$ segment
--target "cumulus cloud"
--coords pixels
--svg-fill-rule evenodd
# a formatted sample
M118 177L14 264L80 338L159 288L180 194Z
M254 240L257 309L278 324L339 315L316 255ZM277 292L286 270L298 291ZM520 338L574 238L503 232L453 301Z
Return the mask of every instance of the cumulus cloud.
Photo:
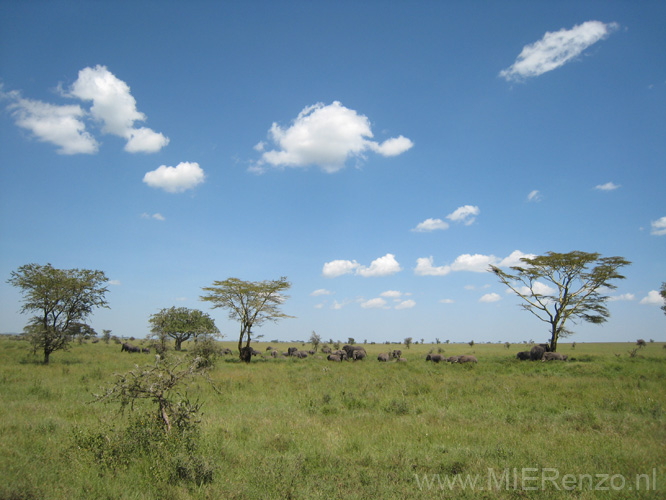
M562 29L556 32L547 32L542 39L530 45L525 45L513 65L498 74L508 81L520 81L530 77L535 77L562 66L582 53L586 48L603 39L619 27L617 23L610 23L606 24L599 21L589 21L569 29Z
M171 193L179 193L191 189L205 181L205 174L197 162L181 162L176 167L172 167L163 165L156 169L145 174L143 181L151 187L162 189Z
M377 259L371 262L370 266L361 266L357 261L343 260L335 260L324 264L322 272L323 277L334 278L343 275L353 273L365 277L376 277L392 275L402 270L399 264L395 258L395 255L389 253L384 256Z
M37 140L50 143L58 147L57 152L64 155L83 154L92 154L98 151L99 144L92 135L85 130L84 118L86 113L79 105L66 105L60 106L29 99L22 98L18 92L12 92L5 95L12 101L8 107L18 126L30 131Z
M135 98L131 95L129 86L110 72L105 66L98 65L93 68L89 67L80 70L77 78L66 95L86 101L92 101L90 112L93 118L102 124L102 132L122 137L128 141L124 149L131 153L140 152L152 153L160 150L169 143L169 138L148 128L135 128L134 123L138 121L145 121L147 116L137 110Z
M642 299L641 298L640 304L650 305L654 305L663 306L665 302L663 297L661 296L659 291L653 290L648 293L648 295Z
M661 236L666 235L666 216L651 222L651 228L652 226L651 234L657 236Z
M67 91L60 89L62 97L78 99L85 102L92 102L89 111L78 105L58 105L22 98L18 91L0 94L10 100L9 109L14 117L18 126L31 131L37 140L54 144L58 147L57 152L61 154L95 154L99 148L98 142L92 134L86 130L86 120L92 119L101 125L101 133L119 136L127 140L125 150L131 153L150 153L159 151L169 143L169 139L162 134L145 127L134 127L135 121L146 121L146 116L137 110L135 98L131 95L129 86L110 72L105 66L98 65L93 68L89 67L80 70L77 79Z
M361 302L361 304L360 304L362 308L370 309L375 308L383 309L387 308L386 304L387 304L385 299L381 298L375 298L365 301Z
M609 182L607 183L595 186L596 191L597 190L606 191L612 191L617 189L621 186L614 184L613 182Z
M402 296L402 292L393 290L390 290L383 292L379 295L387 298L398 299Z
M526 254L518 250L515 250L507 257L503 259L496 265L499 267L506 267L523 266L526 264L520 259L526 258L531 259L537 256L534 254Z
M352 158L363 159L366 152L372 151L383 156L395 156L403 153L413 146L412 141L402 136L388 139L382 143L374 142L369 119L335 101L329 105L320 103L304 108L289 127L284 128L273 122L268 136L277 149L265 150L266 146L262 141L254 149L262 152L261 159L252 166L252 171L262 171L265 165L276 167L306 167L314 165L329 173L333 173L343 169L348 159Z
M625 293L627 294L623 294L616 296L610 296L607 301L631 301L635 300L635 295L630 293Z
M409 299L399 302L395 307L396 310L409 309L415 307L416 303L414 300Z
M314 297L318 296L321 296L330 295L332 292L326 289L319 289L314 291L309 295Z
M121 286L121 281L119 280L109 280L108 283L109 285L116 286Z
M533 190L528 194L527 199L530 202L538 202L542 200L541 192L537 190Z
M483 295L479 300L479 302L486 303L492 303L501 300L501 296L499 294L495 293L490 293Z
M444 276L454 271L486 272L491 264L501 267L509 267L518 263L521 257L534 257L530 254L525 254L518 250L514 250L508 257L501 259L493 255L473 254L463 254L457 257L453 263L440 266L435 266L433 257L418 258L416 267L414 273L421 276Z
M445 230L449 228L449 224L443 220L439 219L428 218L424 221L418 224L412 231L417 232L431 232L437 230Z
M549 296L553 296L557 290L549 286L537 281L533 283L532 291L526 286L520 288L519 291L524 295L531 295L533 290L535 295ZM509 293L514 293L509 289L506 291Z
M445 217L454 222L464 223L466 225L471 225L475 220L476 216L478 216L481 210L476 206L469 205L465 205L456 209L455 211Z

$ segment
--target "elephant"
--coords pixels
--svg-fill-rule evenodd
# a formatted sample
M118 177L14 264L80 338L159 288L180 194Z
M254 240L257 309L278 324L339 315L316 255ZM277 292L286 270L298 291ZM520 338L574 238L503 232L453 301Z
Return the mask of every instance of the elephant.
M330 347L328 346L323 346L321 350L323 354L331 354L332 351Z
M287 353L288 356L292 356L293 355L297 352L298 352L298 348L294 347L289 347Z
M140 347L134 346L128 343L122 343L121 350L122 353L123 351L132 353L135 352L139 353L141 352L141 348Z
M270 346L269 345L266 349L267 353L269 351L273 351L274 349Z
M519 360L529 360L530 358L530 351L522 351L517 353L516 358Z
M306 352L310 355L315 355L316 353L316 351L314 350L309 350Z
M459 356L457 363L478 363L478 361L476 357L472 355L462 355L464 356Z
M402 351L400 350L393 350L391 354L393 358L399 359L402 355Z
M431 361L435 363L438 363L442 361L445 361L446 359L443 355L439 354L428 354L426 357L426 361Z
M141 352L146 353L150 353L150 348L142 348Z
M445 360L451 363L456 363L461 356L450 356Z
M541 360L546 350L542 345L536 345L531 348L530 353L530 358L532 361Z
M228 348L225 348L221 350L221 353L224 355L229 355L233 354L232 350Z
M367 356L367 354L364 348L360 346L344 345L342 349L346 352L348 359L358 360L363 359Z
M342 360L340 356L338 355L333 354L329 354L326 358L330 361L341 362Z
M308 353L305 351L295 351L297 352L293 353L293 356L298 358L300 359L304 359L308 357Z
M277 350L273 350L270 352L270 356L274 358L277 358L279 354Z
M332 351L331 354L339 356L342 361L346 360L348 359L347 352L343 350L335 350L337 351Z
M388 362L389 358L389 354L387 353L380 353L377 358L379 362Z
M566 361L569 357L560 353L554 352L547 352L543 354L542 362L556 360L562 361Z

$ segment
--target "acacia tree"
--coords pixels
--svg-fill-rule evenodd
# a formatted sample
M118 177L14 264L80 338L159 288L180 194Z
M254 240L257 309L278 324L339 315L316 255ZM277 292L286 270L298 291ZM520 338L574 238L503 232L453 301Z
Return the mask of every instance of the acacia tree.
M524 301L522 307L550 326L550 350L556 351L558 339L573 333L565 327L567 321L575 322L581 320L595 324L600 324L606 321L610 314L604 304L609 299L601 292L617 288L610 280L625 279L617 270L631 263L621 257L601 257L599 253L589 253L577 251L567 253L549 252L545 255L520 259L525 265L511 267L513 274L503 271L499 267L491 265L489 271L494 273L499 279Z
M180 351L183 342L200 335L209 334L219 334L219 330L215 325L214 321L207 313L194 309L172 307L163 309L159 312L151 316L149 321L152 326L152 332L159 338L170 337L174 339L175 343L174 350Z
M663 300L664 300L664 304L661 308L664 312L666 315L666 282L663 282L660 290L660 294Z
M20 312L36 312L25 329L35 350L44 349L44 364L48 364L51 352L66 349L73 335L86 326L84 322L94 309L100 307L109 308L104 296L108 290L106 286L108 279L102 271L82 269L55 269L50 263L43 266L32 263L20 267L11 273L11 277L7 282L21 290L23 295L23 305Z
M309 340L309 341L313 346L313 347L316 352L321 341L321 337L313 330L312 334Z
M254 282L241 280L237 278L229 278L223 281L215 281L212 286L202 288L209 294L199 297L204 301L211 302L214 308L228 309L230 319L239 321L240 329L238 346L240 359L249 363L252 355L251 341L252 337L252 328L260 325L267 321L276 322L281 319L291 317L282 312L280 308L287 298L284 292L290 288L291 284L285 276L277 280L267 280Z

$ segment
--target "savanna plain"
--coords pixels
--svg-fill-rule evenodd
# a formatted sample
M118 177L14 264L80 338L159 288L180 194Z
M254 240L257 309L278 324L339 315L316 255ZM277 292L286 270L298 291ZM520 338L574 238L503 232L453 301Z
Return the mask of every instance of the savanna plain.
M159 437L154 400L137 400L123 408L115 400L99 401L95 397L117 384L119 374L155 367L155 354L121 352L118 343L73 343L68 351L57 351L46 366L25 341L1 339L0 354L0 499L331 499L406 498L666 498L666 347L658 341L637 349L635 343L560 343L557 351L570 356L567 362L518 361L515 353L530 349L522 344L469 344L365 345L369 357L363 361L329 362L325 356L302 359L255 358L247 365L235 356L219 357L203 376L187 378L171 397L186 413L167 440ZM441 351L444 355L473 354L479 364L426 363L426 354ZM377 362L377 354L401 348L406 362ZM181 352L169 352L170 361L186 363L193 345L187 342ZM280 351L308 344L272 343ZM252 343L262 353L269 343ZM219 346L235 349L234 343L218 342Z

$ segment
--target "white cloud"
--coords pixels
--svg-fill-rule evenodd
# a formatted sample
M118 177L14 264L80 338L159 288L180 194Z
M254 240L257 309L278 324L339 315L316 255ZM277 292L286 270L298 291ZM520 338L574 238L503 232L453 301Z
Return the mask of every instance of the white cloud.
M314 291L309 295L314 297L318 296L321 296L330 295L332 292L326 289L319 289Z
M399 299L402 295L402 293L398 291L390 290L387 291L383 292L379 295L386 298L388 298Z
M92 135L86 131L83 119L86 113L79 105L70 105L60 106L29 99L21 98L17 91L4 95L13 101L8 107L18 126L28 130L34 135L37 140L53 144L60 148L56 151L61 154L71 155L76 154L90 154L98 152L98 143Z
M449 228L449 224L443 220L439 219L428 218L424 221L418 224L412 231L417 232L429 232L437 230L445 230Z
M330 309L339 310L346 306L350 302L347 300L345 300L341 302L339 302L336 300L335 299Z
M164 216L160 213L156 213L151 215L147 213L143 213L142 212L141 217L145 219L154 219L159 221L163 221L166 220Z
M120 286L121 284L120 280L109 280L108 283L109 285L116 286Z
M79 71L78 77L66 95L85 101L92 101L90 112L93 117L102 124L102 132L122 137L128 141L124 149L131 153L140 152L152 153L160 150L169 143L169 139L163 135L147 128L134 128L134 122L139 121L145 121L147 116L136 109L136 101L130 92L130 87L124 82L111 73L105 66L98 65L93 68L87 67Z
M666 235L666 216L654 221L652 221L651 224L652 229L651 232L652 235L661 236Z
M475 217L479 215L480 211L477 206L466 205L456 209L455 211L445 217L448 219L455 222L461 222L467 225L471 225L475 221Z
M357 269L357 274L358 274L364 277L375 277L392 275L402 270L394 255L389 253L384 256L372 261L370 266L366 268L367 267L362 266Z
M614 182L609 182L604 184L595 186L595 190L610 191L615 190L619 188L620 186L613 183Z
M500 259L492 255L474 254L463 254L457 257L452 264L441 266L434 266L433 262L433 257L422 258L418 258L416 267L414 273L421 276L444 276L453 271L486 272L491 264L501 267L508 267L518 264L521 257L535 257L531 254L525 254L518 250L514 250L507 258Z
M265 144L261 143L254 148L263 152L261 159L250 169L256 172L262 170L265 164L277 167L305 167L316 165L326 172L333 173L343 169L347 160L354 157L362 160L366 151L373 151L384 156L396 156L410 149L413 145L412 141L402 136L389 139L380 144L371 140L373 136L369 119L335 101L329 105L318 103L303 109L289 128L283 128L274 122L268 134L277 149L264 151Z
M542 198L541 194L539 190L533 190L528 194L527 199L530 202L538 202L542 200Z
M642 299L641 298L640 304L653 305L663 306L665 302L664 303L664 298L660 294L660 292L656 290L653 290L648 293L648 295Z
M631 301L635 300L635 295L630 293L620 295L616 296L611 296L607 299L610 301Z
M371 308L382 308L380 309L386 308L386 302L387 301L382 298L375 298L363 302L360 304L362 308L370 309Z
M416 267L414 270L414 274L421 276L443 276L448 274L452 271L450 266L441 266L435 267L433 264L433 257L431 256L426 258L418 258Z
M495 293L490 293L483 295L479 300L479 302L488 303L492 303L501 300L501 296L499 294Z
M191 189L204 182L205 178L204 172L196 162L181 162L176 167L172 167L163 165L156 169L145 174L143 181L151 187L162 189L171 193L178 193Z
M450 304L455 303L455 301L451 299L443 299L439 300L439 303L446 304Z
M520 260L523 258L527 258L531 259L537 256L534 254L526 254L518 250L515 250L507 257L503 259L496 265L499 267L504 267L523 266L526 264Z
M547 296L551 296L555 294L556 290L549 286L537 281L533 284L531 292L527 286L522 287L518 290L524 295L531 295L532 291L537 295ZM511 289L507 291L512 293Z
M397 304L395 307L396 310L409 309L415 307L416 303L414 300L408 299Z
M376 277L392 275L402 270L394 255L389 253L382 257L375 259L368 267L360 265L359 262L346 260L335 260L324 264L322 272L323 277L334 278L346 274L350 274L354 273L364 277Z
M556 32L547 32L542 39L530 45L525 46L512 66L500 72L499 75L509 81L520 81L526 78L538 76L561 66L578 56L588 47L605 38L619 26L615 23L605 24L599 21L588 21L569 30L563 29Z

